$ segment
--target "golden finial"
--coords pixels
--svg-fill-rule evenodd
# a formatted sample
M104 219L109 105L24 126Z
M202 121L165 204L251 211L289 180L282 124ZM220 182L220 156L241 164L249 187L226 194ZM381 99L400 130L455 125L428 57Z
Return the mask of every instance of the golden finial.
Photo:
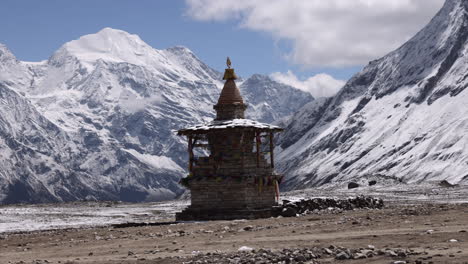
M233 68L231 68L231 61L229 57L227 57L226 63L228 68L226 69L224 75L223 80L236 79L237 79L237 77L235 73Z

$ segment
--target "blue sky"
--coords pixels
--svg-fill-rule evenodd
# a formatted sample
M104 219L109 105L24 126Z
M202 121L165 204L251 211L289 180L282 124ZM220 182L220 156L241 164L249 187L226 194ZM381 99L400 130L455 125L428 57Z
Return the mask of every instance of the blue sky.
M242 29L233 21L223 22L198 22L185 15L185 1L140 0L136 1L106 0L92 1L85 0L77 1L50 0L42 1L7 0L1 2L2 17L0 15L0 42L6 44L20 60L37 61L46 59L64 43L77 38L83 35L97 32L105 27L120 29L138 35L146 42L155 48L160 49L178 45L186 46L196 53L201 59L216 69L221 70L225 67L225 57L230 56L238 72L245 76L255 73L268 74L272 72L298 68L294 67L283 60L279 51L277 45L288 46L284 43L278 43L265 33L260 33ZM334 72L338 78L345 78L357 70L355 69ZM303 72L305 76L322 71L321 69Z
M154 48L161 49L177 45L186 46L210 66L221 71L225 68L225 56L230 56L237 72L244 76L248 76L254 73L269 74L276 72L286 73L288 70L297 75L300 81L320 73L325 73L343 81L361 69L367 61L382 55L401 44L407 38L408 33L396 34L397 42L375 53L359 57L351 57L340 65L340 58L352 53L352 43L341 40L338 30L347 30L347 23L337 28L326 28L327 35L335 30L338 39L331 43L343 43L344 47L333 47L329 43L323 42L324 47L331 46L328 50L321 47L320 37L323 32L307 26L318 22L313 20L286 19L284 23L276 12L282 12L281 7L276 10L266 10L274 1L188 0L165 1L161 0L82 0L78 1L56 0L1 0L0 5L0 43L5 44L20 60L31 61L38 61L46 59L64 43L86 34L95 33L105 27L120 29L139 36ZM426 4L435 3L433 8L423 12L426 16L415 22L414 31L422 26L438 9L442 0L427 0ZM313 12L300 5L319 0L293 1L298 5L288 5L292 12L307 12L304 17L318 18ZM350 47L350 53L344 53L336 59L333 54L337 54ZM259 19L270 19L268 15L275 16L271 25ZM402 14L402 8L388 15ZM260 10L253 20L250 16L256 10ZM232 12L232 4L238 5L238 10ZM327 8L333 17L333 6ZM318 60L320 63L310 63Z

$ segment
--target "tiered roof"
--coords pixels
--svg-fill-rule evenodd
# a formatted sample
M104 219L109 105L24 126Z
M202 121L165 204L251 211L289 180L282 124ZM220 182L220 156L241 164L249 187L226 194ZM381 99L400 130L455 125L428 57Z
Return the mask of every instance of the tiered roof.
M234 119L230 120L215 120L205 124L201 124L197 125L187 128L179 130L178 133L180 135L193 134L191 133L197 134L201 134L209 132L207 131L217 130L239 128L250 128L257 131L282 131L283 129L277 126L272 125L258 122L254 120L246 119Z

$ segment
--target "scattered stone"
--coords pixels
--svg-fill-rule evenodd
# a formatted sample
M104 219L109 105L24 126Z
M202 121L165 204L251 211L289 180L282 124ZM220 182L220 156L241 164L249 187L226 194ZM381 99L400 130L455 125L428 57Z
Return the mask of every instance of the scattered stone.
M252 252L254 249L250 247L244 246L241 247L237 250L240 252Z
M249 225L245 227L242 229L245 231L252 231L253 230L253 226L251 225Z
M380 249L376 251L377 255L385 255L386 253L384 250Z
M343 260L350 259L350 257L346 252L342 251L338 253L337 253L335 257L338 260Z
M365 256L369 258L374 256L375 255L374 250L375 249L371 249L367 250L361 250L361 253L365 255Z
M328 212L337 213L341 212L343 210L351 210L359 208L379 209L383 208L384 204L383 200L377 198L362 196L357 196L359 197L345 199L317 198L310 199L293 202L288 201L286 204L283 199L283 205L275 206L272 210L273 217L294 217L298 215L315 213L319 213L320 211L327 210Z
M352 189L360 187L360 185L358 183L354 182L350 182L348 185L348 189Z
M203 264L203 263L210 264L267 264L271 263L294 264L318 264L317 260L323 257L327 258L333 257L338 260L363 259L371 257L381 251L392 251L396 253L405 252L409 255L421 254L408 249L396 248L378 249L374 247L373 249L352 249L331 245L325 248L313 247L309 248L273 250L267 249L256 249L246 246L242 246L235 252L221 252L217 251L213 252L202 253L198 251L194 251L184 256L175 256L167 258L168 263ZM134 258L138 263L148 261L148 258L137 257L133 252L129 251L129 255L135 255ZM176 252L183 253L183 250L176 249ZM387 262L401 264L406 262Z
M377 184L377 181L376 180L372 180L367 183L369 184L367 185L372 186Z
M297 210L295 208L291 207L286 207L285 209L284 207L281 213L281 216L286 217L293 217L297 215Z

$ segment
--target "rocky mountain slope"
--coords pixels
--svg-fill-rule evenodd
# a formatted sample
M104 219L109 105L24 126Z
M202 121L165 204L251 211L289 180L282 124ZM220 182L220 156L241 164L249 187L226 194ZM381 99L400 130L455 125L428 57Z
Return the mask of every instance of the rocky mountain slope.
M138 201L169 199L184 191L176 182L185 174L186 158L186 146L184 138L178 137L174 131L180 128L209 120L214 117L213 106L217 101L222 85L221 74L201 61L187 48L177 47L161 50L152 48L137 36L118 30L106 28L95 34L87 35L65 44L46 61L33 63L20 61L4 46L0 44L0 90L2 98L0 102L0 147L2 151L0 155L0 187L2 195L0 201L4 203L23 202L63 201L83 199ZM248 116L269 122L291 114L313 98L308 94L288 86L277 83L265 76L256 75L244 81L240 87L247 102L251 105ZM277 109L270 107L280 103L281 107Z
M269 77L264 75L254 74L239 86L242 93L243 97L247 99L249 106L247 110L247 117L255 120L259 120L263 122L270 123L285 117L289 117L291 115L303 106L314 100L308 93L300 92L287 85L274 81Z
M468 181L468 88L468 7L468 2L463 0L447 0L443 7L427 26L401 47L380 59L371 62L359 73L349 80L336 96L326 99L317 100L306 105L292 118L281 123L287 128L279 143L279 168L288 178L284 185L286 189L300 188L334 182L374 178L385 178L408 182L416 182L445 179L453 183Z

